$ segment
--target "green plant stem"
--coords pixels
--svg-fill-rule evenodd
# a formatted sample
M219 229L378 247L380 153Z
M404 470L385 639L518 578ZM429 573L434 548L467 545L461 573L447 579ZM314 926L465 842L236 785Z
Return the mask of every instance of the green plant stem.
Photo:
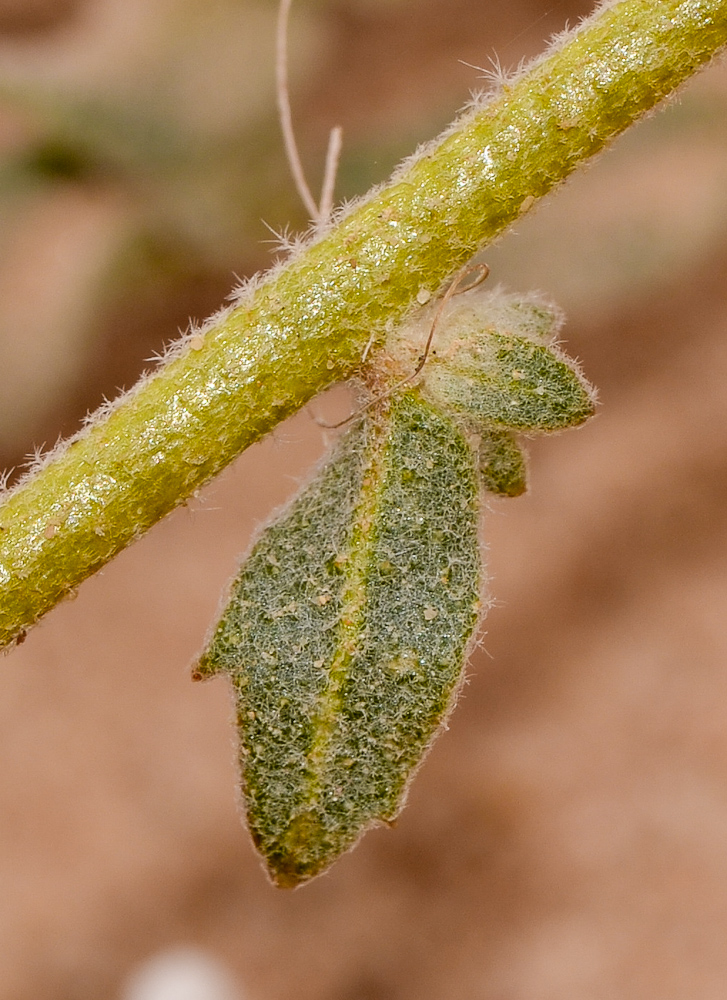
M600 10L575 33L479 107L465 114L441 139L397 171L390 184L348 212L341 222L246 294L237 306L209 322L203 333L150 378L140 383L122 402L16 490L0 505L0 644L9 643L85 579L218 472L238 454L325 387L356 372L370 337L381 344L388 325L399 322L422 288L433 291L539 198L681 83L727 42L727 0L623 0Z

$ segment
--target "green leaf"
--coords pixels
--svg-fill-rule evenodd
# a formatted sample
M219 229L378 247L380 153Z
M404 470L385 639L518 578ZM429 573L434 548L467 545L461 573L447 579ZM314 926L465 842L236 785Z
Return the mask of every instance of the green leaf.
M483 337L478 366L455 360L448 362L433 361L425 375L428 395L444 407L496 426L523 431L553 431L582 423L594 413L593 393L572 365L558 350L521 337L487 332Z
M421 371L422 391L437 407L460 415L478 433L483 427L532 432L554 431L582 423L593 414L595 394L574 363L553 342L563 321L561 312L537 295L507 294L498 288L486 292L480 288L454 296L441 308L437 302L415 314L403 327L391 333L385 347L395 382L415 372L435 323L430 353Z
M481 433L479 450L480 468L483 486L488 492L509 497L517 497L527 490L527 471L525 457L513 435L507 431L484 428Z
M370 415L345 436L331 462L323 468L282 517L264 531L233 584L230 601L196 670L198 678L221 670L230 674L236 695L244 794L250 831L277 885L292 886L313 877L353 844L372 822L393 820L402 807L408 783L452 703L479 611L481 579L477 532L478 492L475 457L456 423L410 390L387 401L387 412Z

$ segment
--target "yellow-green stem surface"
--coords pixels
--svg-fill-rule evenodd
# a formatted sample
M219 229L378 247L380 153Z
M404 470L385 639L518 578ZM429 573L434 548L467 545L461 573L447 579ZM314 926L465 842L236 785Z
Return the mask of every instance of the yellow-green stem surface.
M388 324L399 322L422 288L434 291L466 261L575 168L672 91L727 42L727 0L624 0L607 6L488 102L464 115L435 145L397 172L389 185L347 213L340 223L243 297L240 304L208 325L204 336L130 393L120 405L8 497L0 508L0 645L11 641L86 578L223 468L231 459L329 384L354 374L371 335L381 344Z

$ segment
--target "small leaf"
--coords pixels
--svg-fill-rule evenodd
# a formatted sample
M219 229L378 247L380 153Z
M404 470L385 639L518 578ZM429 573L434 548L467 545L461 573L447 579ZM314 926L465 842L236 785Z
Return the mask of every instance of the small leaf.
M525 457L513 435L506 430L482 429L479 449L480 467L483 485L488 492L509 497L517 497L527 490L527 473Z
M335 455L277 522L265 529L233 585L230 601L198 666L197 677L223 670L230 674L236 695L244 794L250 831L276 882L283 887L298 884L325 869L376 820L391 822L401 809L409 781L451 705L462 671L467 646L477 621L481 583L477 531L478 490L474 457L457 424L410 390L388 401L388 412L369 416L345 436Z
M531 432L553 431L581 423L593 414L595 394L574 363L553 344L563 319L559 310L536 295L505 294L500 288L488 291L479 288L451 298L439 317L431 351L421 372L422 393L440 408L458 413L478 431L484 426ZM391 334L385 348L399 379L414 371L437 314L435 306L420 311L404 326Z
M523 431L552 431L583 423L594 411L593 395L588 385L559 351L522 337L487 332L483 334L483 340L479 367L456 357L446 362L433 361L425 371L425 383L428 396L443 406L492 425Z

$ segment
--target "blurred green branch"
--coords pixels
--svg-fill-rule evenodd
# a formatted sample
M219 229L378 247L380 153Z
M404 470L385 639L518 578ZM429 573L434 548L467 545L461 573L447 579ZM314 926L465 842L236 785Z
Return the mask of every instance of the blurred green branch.
M211 319L152 377L145 380L9 495L0 507L0 644L12 641L81 582L211 478L244 449L328 385L355 374L371 336L378 345L424 290L431 293L545 193L673 90L727 43L727 0L624 0L608 5L490 99L472 108L439 140L397 171L391 183L345 214L336 226L248 290L235 307Z

